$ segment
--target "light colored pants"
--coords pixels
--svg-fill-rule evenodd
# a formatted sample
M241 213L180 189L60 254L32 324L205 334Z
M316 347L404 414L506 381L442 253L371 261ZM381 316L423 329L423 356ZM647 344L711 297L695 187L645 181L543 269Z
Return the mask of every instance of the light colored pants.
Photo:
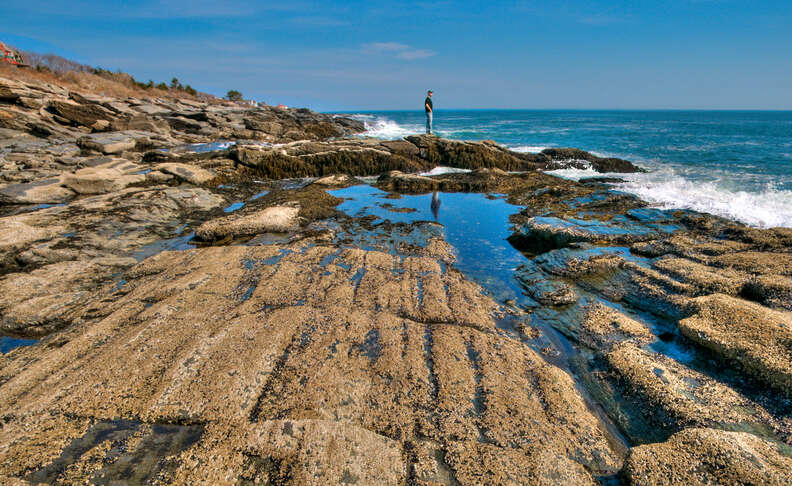
M426 112L426 131L427 135L432 133L432 129L433 113L431 112Z

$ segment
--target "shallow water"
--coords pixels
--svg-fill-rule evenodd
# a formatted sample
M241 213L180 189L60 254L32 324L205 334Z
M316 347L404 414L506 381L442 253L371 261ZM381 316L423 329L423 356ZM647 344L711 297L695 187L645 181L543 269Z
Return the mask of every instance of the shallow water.
M376 216L374 224L387 220L393 223L411 223L422 221L429 223L439 223L443 227L434 229L424 228L426 237L443 236L456 250L456 266L470 278L487 288L497 300L512 298L525 299L513 275L515 268L525 261L525 257L505 240L510 234L509 216L519 212L519 207L507 203L502 197L471 193L441 193L436 211L432 208L432 194L418 195L402 195L397 199L386 198L388 193L367 185L359 185L329 192L334 196L347 199L336 208L355 217ZM397 212L404 209L413 210L409 212ZM382 207L387 204L393 207Z
M29 346L35 344L39 340L31 339L24 339L14 338L6 336L2 336L0 339L0 354L5 354L16 348L24 346Z
M571 111L549 110L437 110L435 117L436 135L452 139L475 140L491 139L515 151L538 152L549 147L576 147L599 155L626 158L650 170L647 174L618 175L626 181L616 186L648 201L672 208L692 209L738 220L747 224L762 227L792 225L792 111ZM368 130L365 135L385 139L394 139L425 132L422 111L363 112L355 116L366 123ZM551 172L560 176L574 179L602 175L590 170L570 169Z

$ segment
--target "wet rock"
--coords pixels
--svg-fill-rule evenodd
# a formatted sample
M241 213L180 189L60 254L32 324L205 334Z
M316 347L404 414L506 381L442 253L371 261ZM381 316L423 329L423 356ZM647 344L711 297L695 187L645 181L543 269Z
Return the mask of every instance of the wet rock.
M404 138L419 149L419 157L426 162L428 169L440 166L473 169L484 167L491 168L497 168L509 171L532 170L546 167L548 163L548 158L537 154L528 154L513 152L500 146L484 142L459 142L426 135L417 135Z
M516 274L516 277L528 294L536 300L544 304L557 306L575 303L578 299L577 294L566 283L556 280L552 280L546 279L542 273L537 271L529 265L519 269Z
M733 295L737 295L751 276L744 273L728 269L723 269L702 264L682 258L663 258L652 263L655 268L684 282L696 286L700 294L722 293Z
M298 205L278 206L270 207L250 213L241 215L233 215L208 221L202 224L196 231L196 236L200 239L206 241L220 240L229 236L233 237L257 234L267 232L287 232L295 230L299 226L298 216L300 209Z
M397 192L410 193L417 193L428 192L438 190L439 181L433 178L414 174L406 174L400 171L390 171L380 176L377 182L379 187L385 189Z
M783 276L773 275L761 275L751 278L740 290L740 296L747 299L753 300L769 307L782 310L792 311L792 279Z
M683 484L694 486L740 484L786 485L792 483L792 460L778 452L776 445L744 432L729 432L711 429L700 428L684 430L672 436L667 442L636 447L631 450L624 469L627 482L632 485L650 485Z
M492 143L452 141L429 136L412 136L400 141L382 141L371 139L343 139L325 142L304 141L271 146L251 145L238 145L230 150L231 157L238 163L256 170L260 176L275 179L294 177L319 177L341 172L357 176L379 175L393 170L408 173L412 173L429 170L437 166L445 166L471 170L485 168L509 171L526 171L549 168L553 160L544 155L516 153Z
M628 161L616 158L605 158L597 156L579 149L571 148L547 148L540 153L547 156L555 162L562 161L586 161L596 172L611 173L619 173L642 172L643 170L638 168ZM565 168L569 165L562 165L557 168Z
M579 179L579 182L583 184L615 184L627 182L624 179L616 177L585 177Z
M573 218L565 219L554 217L537 216L528 219L517 227L515 232L509 239L518 247L555 249L565 247L574 242L586 242L606 244L629 244L636 241L654 239L658 237L658 231L650 227L615 218L610 221L588 220Z
M695 310L692 316L680 321L679 328L685 336L711 351L726 363L738 366L758 380L772 386L788 396L792 396L792 350L789 345L792 340L792 314L786 312L774 311L757 304L719 294L696 298L693 302Z
M36 242L49 240L55 236L60 228L54 226L44 227L38 227L30 225L23 218L15 217L7 217L5 218L0 218L0 273L5 273L16 269L18 254L25 249Z
M360 141L347 141L326 146L311 147L312 151L304 154L304 144L291 144L281 147L270 147L238 145L229 151L230 156L238 163L256 170L260 177L275 179L295 177L318 177L335 174L340 172L355 175L377 175L390 170L415 171L425 168L418 163L399 156L392 156L388 151L366 145Z

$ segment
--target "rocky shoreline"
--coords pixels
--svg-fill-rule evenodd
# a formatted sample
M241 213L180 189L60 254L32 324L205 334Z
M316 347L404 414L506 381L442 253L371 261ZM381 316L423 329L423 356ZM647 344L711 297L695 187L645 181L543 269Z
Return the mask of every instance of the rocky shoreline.
M706 214L654 208L630 195L610 190L606 180L572 182L542 173L547 169L588 166L605 173L642 170L625 160L601 158L576 149L551 149L539 154L513 153L492 142L458 142L420 135L389 142L359 137L365 127L353 119L298 110L169 99L115 99L44 85L0 80L0 342L13 348L18 338L34 339L0 357L0 477L3 483L188 484L792 484L792 229L759 230ZM471 194L470 211L493 200L509 211L506 241L484 241L478 254L444 236L442 227L414 206L432 192ZM520 265L499 275L511 288L468 272L471 257L487 262L508 251L520 253ZM420 176L439 165L470 170L466 173Z

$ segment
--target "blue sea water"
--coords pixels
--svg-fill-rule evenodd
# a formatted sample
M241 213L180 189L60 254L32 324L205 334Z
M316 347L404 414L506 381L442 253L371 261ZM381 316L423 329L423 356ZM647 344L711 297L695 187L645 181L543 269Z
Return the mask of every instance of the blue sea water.
M626 158L647 169L649 173L621 175L625 181L616 188L635 194L659 207L692 209L730 218L758 227L792 227L792 111L611 111L445 110L437 109L434 116L435 134L446 138L468 140L490 139L516 151L538 152L547 147L577 147L599 155ZM417 111L357 112L355 117L364 121L368 130L365 135L386 139L394 139L424 132L424 113ZM575 179L598 174L590 170L562 170L552 172L560 176Z

